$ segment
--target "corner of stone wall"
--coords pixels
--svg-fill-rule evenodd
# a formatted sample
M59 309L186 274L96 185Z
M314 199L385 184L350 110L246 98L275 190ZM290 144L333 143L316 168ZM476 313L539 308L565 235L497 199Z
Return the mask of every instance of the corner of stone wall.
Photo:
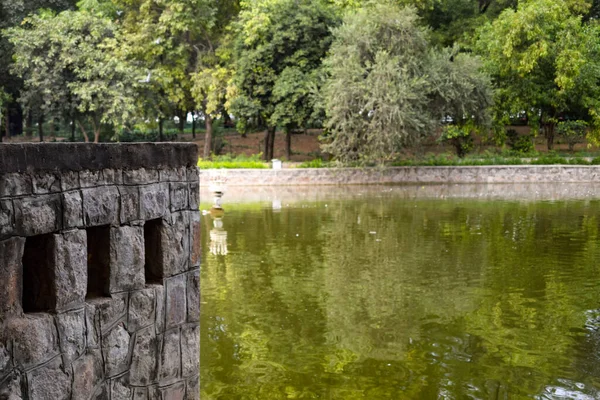
M110 162L102 168L70 168L0 172L0 281L4 286L0 294L0 399L199 399L199 250L198 175L191 157L154 168L133 162L130 167L110 168ZM138 151L132 146L109 149L122 158L121 151ZM195 145L193 151L186 148L184 154L196 153Z

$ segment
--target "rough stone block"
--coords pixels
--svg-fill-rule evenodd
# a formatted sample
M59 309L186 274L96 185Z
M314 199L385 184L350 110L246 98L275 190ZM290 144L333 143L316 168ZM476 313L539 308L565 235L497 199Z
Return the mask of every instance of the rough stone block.
M60 174L56 172L36 172L31 175L33 194L42 194L57 193L61 191Z
M165 293L164 286L160 285L161 286L155 286L156 310L156 321L155 325L157 334L165 332Z
M8 237L12 235L14 231L14 210L13 206L12 201L8 200L2 200L0 203L0 238L4 238Z
M136 185L143 184L154 183L159 181L159 175L158 170L153 169L139 168L140 169L124 170L123 173L123 183L126 185Z
M76 171L62 171L60 180L61 184L61 191L65 192L68 191L78 189L80 188L79 177L79 173Z
M16 237L0 242L0 281L3 287L0 291L0 322L8 317L22 314L22 308L21 302L22 294L22 261L25 239Z
M140 214L139 191L138 187L130 187L120 186L119 190L121 202L120 213L120 220L121 224L123 224L140 219Z
M177 212L166 218L160 228L159 262L163 269L162 276L167 277L185 272L189 268L190 253L189 220L186 212Z
M192 210L197 210L199 209L200 199L200 187L198 182L191 182L193 183L189 183L188 193L189 197L189 209Z
M31 236L49 233L57 231L62 227L62 208L60 195L53 194L51 195L44 195L28 198L18 199L14 201L15 213L16 231L22 236Z
M148 388L135 388L134 393L133 400L148 400Z
M81 188L91 188L106 185L101 170L83 170L79 172L79 179Z
M161 389L162 400L184 400L185 392L185 383L181 382Z
M133 350L132 360L130 372L130 381L132 385L139 386L146 386L156 381L157 373L159 349L159 343L153 327L149 327L142 330L137 333Z
M189 269L199 267L200 263L201 253L201 236L200 213L197 211L193 211L189 213L190 225L190 260Z
M128 328L131 333L153 324L155 320L155 305L156 301L155 296L155 290L153 286L139 291L131 292L129 302Z
M84 224L89 227L94 226L114 224L118 221L119 213L119 193L116 187L111 186L97 188L85 189L82 190L83 204Z
M102 383L100 387L99 387L91 398L91 400L110 400L110 381L105 381L107 382Z
M105 335L103 335L102 344L102 351L105 364L105 373L107 377L113 377L122 373L128 369L130 356L130 351L131 337L125 328L124 323L120 323Z
M11 173L1 174L0 172L0 197L17 196L27 195L32 193L32 185L31 178L29 175L22 173Z
M103 169L102 172L103 179L105 183L105 184L118 185L122 185L123 183L123 175L122 170L118 169L112 169L108 168L110 169Z
M133 388L129 384L128 380L126 376L123 376L116 379L113 379L111 383L111 400L131 400L133 395Z
M109 289L111 293L114 293L143 288L145 284L145 279L144 266L145 262L144 241L144 231L143 227L137 226L122 226L111 228L110 237L110 280Z
M185 400L199 400L200 398L200 394L199 379L198 372L197 374L190 378L186 381L186 395Z
M187 318L188 322L198 322L200 317L200 281L199 270L196 270L187 274Z
M12 344L8 338L3 338L0 333L0 382L11 372L12 368L12 361L10 344ZM2 329L2 326L0 326L0 329Z
M179 167L177 168L164 168L159 170L159 180L162 182L187 182L187 170L183 167Z
M86 305L88 316L88 320L93 314L95 321L97 319L101 334L105 334L118 323L126 320L128 307L128 293L121 293L119 294L113 294L111 298L98 298L88 300Z
M53 235L55 242L53 247L54 251L54 292L56 295L56 310L62 310L82 306L85 301L88 280L87 273L87 236L85 230L74 230L59 234Z
M28 373L27 375L29 391L29 398L34 399L71 400L71 377L69 373L65 372L60 360L59 356L51 362Z
M185 322L187 309L186 302L186 275L179 275L166 280L166 306L165 310L166 316L166 329L169 329Z
M181 333L181 339L182 373L184 377L191 377L199 374L200 342L200 331L199 326L194 324L182 328Z
M179 182L173 182L169 184L170 190L170 208L172 212L177 211L184 210L188 208L188 184Z
M89 350L87 353L73 363L73 395L72 400L87 400L91 398L102 381L103 377L103 373L102 356L99 350Z
M179 329L174 329L164 333L163 337L159 363L159 380L161 384L167 384L175 381L180 377L181 369L180 338L180 333Z
M24 398L22 391L23 381L24 379L18 371L15 371L7 377L3 379L0 379L0 399L7 400L20 400Z
M86 303L85 308L86 337L86 342L87 348L91 349L100 348L100 317L99 312L96 312L97 308L95 304Z
M81 309L56 315L56 325L58 329L58 333L61 352L63 356L63 362L66 367L69 367L73 361L80 357L84 353L86 342L86 333L85 310Z
M199 170L197 166L191 166L186 168L187 180L189 182L198 182L199 180Z
M169 207L169 188L168 183L161 183L159 184L146 185L140 187L140 217L144 220L149 220L159 218L167 214Z
M13 354L15 366L23 369L27 369L41 364L51 359L59 354L58 338L52 316L45 314L37 314L35 315L30 315L24 318L15 318L7 321L5 327L6 337L12 338L13 342Z
M78 191L72 191L70 192L66 192L61 194L63 209L63 228L66 229L78 227L83 227L83 205L81 193Z

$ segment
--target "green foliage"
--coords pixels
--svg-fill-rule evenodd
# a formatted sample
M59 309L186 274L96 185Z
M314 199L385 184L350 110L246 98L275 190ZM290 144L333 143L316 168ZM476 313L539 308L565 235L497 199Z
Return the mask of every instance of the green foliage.
M330 167L330 165L328 162L324 162L321 158L317 158L310 161L306 161L302 163L297 167L302 168L323 168Z
M94 141L98 141L102 125L106 124L118 128L125 126L137 113L134 105L137 70L131 65L116 56L122 42L117 25L108 19L85 12L66 11L59 14L45 13L29 16L21 27L11 28L4 32L15 48L13 72L25 81L20 100L26 110L39 109L47 118L56 117L77 118L86 140L88 136L82 121L89 121L93 128Z
M517 131L513 129L506 130L507 143L511 150L518 154L524 155L532 153L534 151L533 138L531 135L519 135Z
M567 141L570 151L573 151L575 144L580 143L583 141L586 135L588 125L585 121L577 120L568 120L566 121L562 121L557 124L557 133L561 136Z
M280 126L286 130L307 126L314 114L315 99L320 83L319 77L321 62L329 48L331 41L330 29L337 24L336 17L326 4L320 1L304 0L262 0L253 2L244 2L239 21L236 25L236 35L234 45L234 73L228 101L230 110L237 116L238 129L245 133L249 126Z
M598 24L592 22L586 23L581 18L590 5L586 2L562 0L529 0L520 2L516 10L508 9L502 12L498 19L480 28L476 49L484 58L487 71L492 75L497 89L495 93L496 119L506 123L511 116L526 112L530 125L535 129L541 128L548 139L548 149L552 148L554 137L554 128L561 114L587 115L593 125L597 126L600 107L600 83L597 78L600 67L600 47Z
M472 150L474 146L472 133L474 127L470 124L464 125L448 125L443 128L439 141L450 143L455 149L457 156L461 158L463 157Z
M385 4L371 4L353 13L348 13L341 27L334 29L335 38L330 54L324 62L330 74L324 89L324 103L328 118L326 125L329 135L323 148L342 162L381 162L395 158L398 151L404 146L416 143L425 137L432 135L441 124L442 119L450 118L460 124L471 118L477 124L484 124L487 120L486 109L490 101L490 86L486 77L478 71L480 62L466 54L457 54L456 49L438 50L429 46L426 31L420 27L415 9Z
M197 165L201 169L220 169L218 168L233 169L239 168L248 169L263 169L268 168L268 165L261 161L262 154L248 156L244 155L233 156L231 155L214 156L207 160L199 159Z

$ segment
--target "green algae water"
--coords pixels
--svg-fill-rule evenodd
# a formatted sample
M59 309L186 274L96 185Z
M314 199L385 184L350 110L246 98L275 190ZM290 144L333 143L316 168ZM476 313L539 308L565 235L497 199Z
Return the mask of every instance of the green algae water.
M526 201L408 198L386 188L363 192L351 188L352 195L312 201L272 200L268 202L238 203L224 199L224 216L202 216L201 324L201 399L599 399L600 391L600 200Z

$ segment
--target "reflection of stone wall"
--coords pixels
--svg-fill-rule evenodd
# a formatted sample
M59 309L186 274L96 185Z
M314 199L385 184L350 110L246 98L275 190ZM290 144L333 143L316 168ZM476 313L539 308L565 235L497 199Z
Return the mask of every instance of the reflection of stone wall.
M266 185L317 185L340 184L373 184L396 183L525 183L548 182L596 182L600 180L600 166L571 166L553 165L549 166L521 165L509 165L507 166L461 166L439 167L410 167L370 168L300 169L263 170L257 169L232 169L227 171L227 186ZM210 170L200 170L200 181L202 186L208 185Z
M28 145L0 145L0 283L3 287L0 291L0 399L112 399L199 399L199 243L198 176L195 166L197 150L194 145L174 144L100 145L72 144L32 144Z
M235 203L245 203L268 202L273 209L280 209L290 204L302 202L329 201L343 199L358 199L362 196L392 196L396 199L442 199L451 198L497 200L532 201L557 200L581 200L600 199L600 181L591 183L550 183L454 184L359 185L297 186L238 186L227 191L223 199L224 207L228 209L228 204ZM202 187L200 193L204 208L210 205L211 195L206 187Z

